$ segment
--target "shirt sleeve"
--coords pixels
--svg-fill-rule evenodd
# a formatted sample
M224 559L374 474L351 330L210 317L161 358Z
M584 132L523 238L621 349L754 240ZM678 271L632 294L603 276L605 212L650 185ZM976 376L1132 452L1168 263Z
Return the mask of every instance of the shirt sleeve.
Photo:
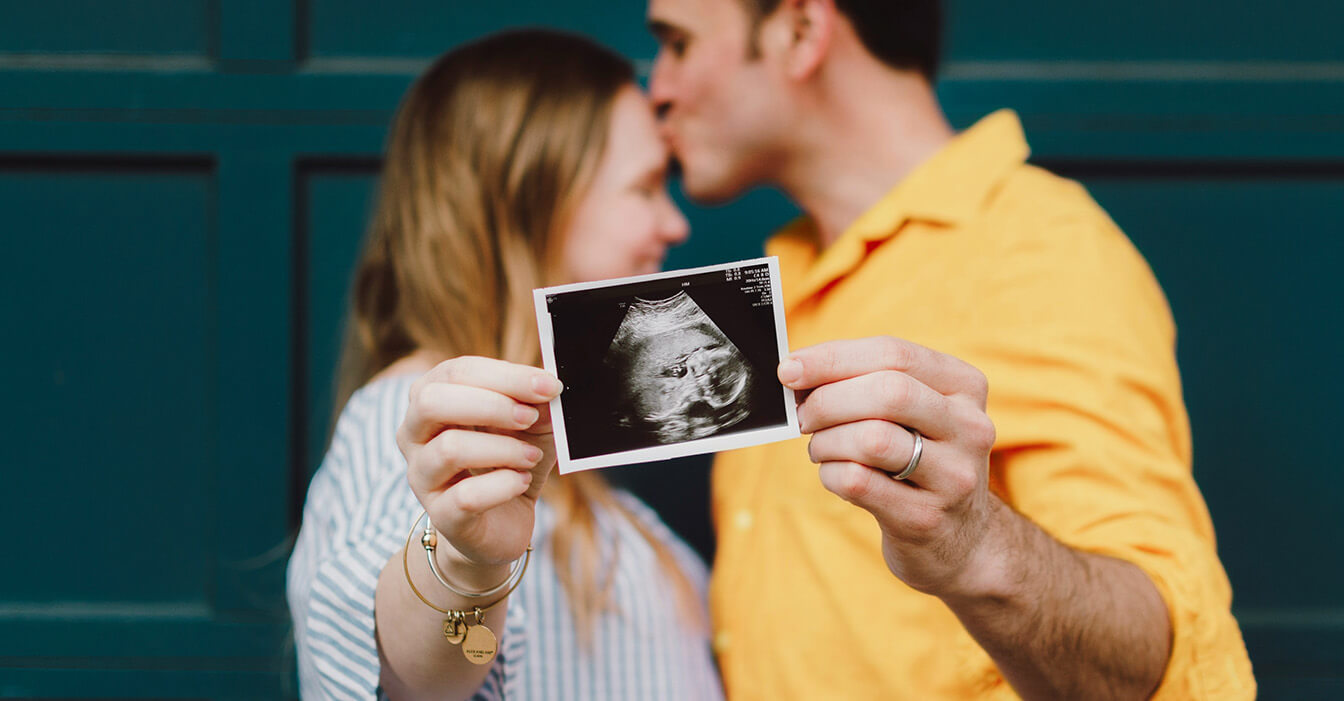
M379 687L380 664L375 634L374 602L378 577L390 557L401 548L420 508L405 481L405 462L395 444L395 430L404 415L408 382L387 381L369 386L351 398L338 421L329 450L310 487L301 527L287 573L287 595L293 620L301 697L312 700L376 699L383 696ZM516 680L524 641L522 608L511 606L499 653L476 699L499 699Z
M1098 210L1095 214L1055 222L1005 244L998 276L982 297L986 302L967 323L979 329L966 353L990 380L989 412L999 434L991 460L991 485L1006 501L1068 546L1132 562L1150 576L1167 604L1173 631L1171 658L1155 698L1255 698L1255 683L1239 628L1230 611L1231 588L1217 554L1211 520L1192 475L1189 431L1174 354L1175 332L1167 302L1146 263L1125 236Z

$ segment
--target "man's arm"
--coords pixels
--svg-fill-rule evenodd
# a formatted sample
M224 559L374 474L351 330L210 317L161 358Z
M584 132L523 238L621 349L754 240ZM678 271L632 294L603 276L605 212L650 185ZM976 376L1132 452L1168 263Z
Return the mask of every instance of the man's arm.
M981 582L979 588L941 597L981 646L990 654L1007 680L1025 698L1058 699L1062 698L1117 699L1149 698L1159 685L1170 654L1170 625L1166 607L1151 579L1132 563L1068 548L991 494L993 516L987 531L988 557L999 560L999 567L985 566L997 574Z
M874 515L883 534L883 556L894 574L915 589L941 598L994 660L1005 677L1024 698L1146 698L1158 687L1169 656L1171 629L1165 605L1152 581L1133 564L1068 548L1000 501L988 488L988 464L996 433L985 411L988 388L983 374L960 360L905 341L880 337L822 344L796 352L779 367L780 380L793 389L808 391L797 412L803 431L814 434L808 449L826 488ZM906 467L914 452L915 430L924 446L918 466L906 481L890 479Z

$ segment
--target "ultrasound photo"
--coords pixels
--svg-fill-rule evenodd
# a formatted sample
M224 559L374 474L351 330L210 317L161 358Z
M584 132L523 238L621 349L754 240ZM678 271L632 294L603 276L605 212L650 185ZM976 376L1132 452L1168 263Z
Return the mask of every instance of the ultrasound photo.
M561 472L636 463L742 447L799 436L793 394L778 382L775 369L788 348L779 293L776 259L770 258L617 280L561 286L535 291L544 363L566 385L563 394L551 405Z

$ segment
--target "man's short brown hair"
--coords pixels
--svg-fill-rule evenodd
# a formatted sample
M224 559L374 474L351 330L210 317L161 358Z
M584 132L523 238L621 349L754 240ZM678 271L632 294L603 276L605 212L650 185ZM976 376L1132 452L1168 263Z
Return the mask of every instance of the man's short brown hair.
M895 68L918 71L932 83L935 79L940 57L942 25L941 0L834 0L838 10L850 20L865 48L875 57L887 65ZM751 50L753 55L759 54L756 39L757 31L762 20L777 10L782 0L739 0L751 18Z

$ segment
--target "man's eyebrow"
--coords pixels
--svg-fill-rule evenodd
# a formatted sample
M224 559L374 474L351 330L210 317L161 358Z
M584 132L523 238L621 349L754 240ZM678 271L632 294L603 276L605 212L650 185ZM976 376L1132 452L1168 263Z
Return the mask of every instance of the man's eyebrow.
M661 41L668 41L674 35L684 33L682 29L664 20L658 19L650 19L647 24L649 30L655 37Z

